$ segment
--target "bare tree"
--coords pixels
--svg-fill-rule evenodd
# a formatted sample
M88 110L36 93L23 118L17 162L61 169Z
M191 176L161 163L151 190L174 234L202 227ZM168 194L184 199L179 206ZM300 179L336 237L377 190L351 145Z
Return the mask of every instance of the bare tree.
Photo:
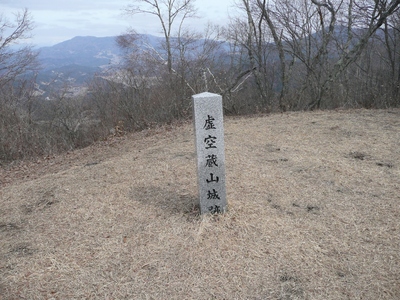
M27 9L26 9L21 12L15 14L15 21L12 22L0 16L0 88L4 85L15 79L17 76L22 74L37 67L36 62L37 53L33 52L31 46L27 46L16 48L15 46L27 39L30 38L30 33L33 28L33 23L30 15Z
M31 114L33 110L32 104L34 97L34 79L24 76L37 68L36 60L37 54L33 51L31 46L19 46L18 44L29 38L33 27L33 23L27 9L15 14L15 19L11 21L4 17L0 17L0 130L1 134L0 139L0 160L14 159L23 156L25 149L30 148L25 143L31 129L29 125L32 119Z
M280 65L281 71L281 83L282 85L279 97L279 104L281 111L285 111L288 105L284 104L287 93L288 86L289 76L290 71L293 64L293 58L290 64L286 64L287 60L284 49L282 35L278 33L278 29L272 20L271 11L267 7L267 0L257 0L257 5L261 10L261 18L265 20L270 31L277 49L279 56Z
M256 84L260 92L260 95L267 107L271 106L270 95L270 85L269 87L270 78L268 78L267 66L267 62L270 50L268 47L270 40L270 36L263 21L262 16L259 11L256 11L252 2L248 0L242 0L242 3L245 9L247 17L247 22L248 30L246 47L248 52L250 64L254 75Z
M177 21L179 24L177 29L182 27L182 25L187 18L195 16L196 10L193 5L195 0L133 0L134 4L128 6L125 10L126 14L133 15L139 13L154 15L159 19L165 39L166 50L167 54L167 64L168 72L172 74L172 60L173 56L172 53L171 36L173 33L174 26Z
M398 11L397 13L392 15L390 19L386 20L384 24L384 46L386 51L386 55L383 61L389 66L390 74L387 81L390 85L391 93L391 101L389 101L395 105L399 104L400 90L400 15Z
M289 86L297 88L297 107L311 109L318 108L323 104L323 100L331 95L331 88L336 85L349 66L357 60L368 45L368 41L393 13L397 11L400 1L396 0L389 1L383 0L290 0L275 1L267 0L241 0L245 5L246 17L248 21L262 19L266 24L276 46L281 68L281 78L282 86L280 94L280 102L282 107L283 98L287 97ZM266 30L259 23L249 22L249 27L254 29L258 25L259 29ZM249 53L250 60L254 57L253 53ZM292 72L294 76L289 77Z
M332 49L331 45L334 38L336 21L337 10L329 0L320 7L315 4L316 0L308 1L301 1L297 0L293 1L285 0L273 3L266 0L257 0L257 7L269 29L273 38L279 58L281 73L281 86L279 99L281 109L284 110L287 105L298 108L302 106L303 99L307 99L311 98L320 100L324 95L325 89L323 89L322 84L327 77L330 67L330 58L329 54ZM293 86L297 86L296 99L293 99L289 105L285 99L288 95L289 85ZM296 76L291 78L294 71Z
M273 84L271 78L271 70L267 64L270 53L270 37L267 31L259 13L254 8L254 1L248 0L240 0L237 4L239 9L244 12L245 18L236 17L231 19L231 23L228 27L226 31L225 37L229 43L231 48L229 52L226 56L230 61L229 70L225 77L227 81L223 90L221 91L223 96L228 99L232 97L234 93L246 86L252 84L252 90L257 90L259 102L257 105L260 110L270 110L272 105L272 97L271 92ZM245 101L241 102L240 106L250 105ZM233 111L238 112L238 107L232 106Z
M347 0L347 31L348 35L346 45L334 64L333 68L330 72L328 78L323 84L323 89L329 89L329 84L334 81L345 72L348 67L357 60L368 45L368 41L385 22L392 15L399 9L400 0L393 0L389 1L385 0L372 0L374 1L363 0L359 1L355 0ZM340 1L337 5L335 9L330 1L319 1L313 0L313 2L319 9L326 7L327 3L337 12L344 1ZM362 32L360 36L354 37L353 33L357 28L353 27L354 18L361 19ZM309 108L319 107L321 103L321 99L318 99L309 103ZM353 46L348 46L353 43Z

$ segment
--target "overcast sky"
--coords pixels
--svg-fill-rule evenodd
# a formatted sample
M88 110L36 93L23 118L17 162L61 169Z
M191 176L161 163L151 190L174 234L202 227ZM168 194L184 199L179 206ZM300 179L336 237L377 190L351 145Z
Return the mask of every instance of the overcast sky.
M32 43L38 46L49 46L72 38L75 36L94 36L101 37L118 35L125 32L130 27L141 33L160 35L160 26L157 20L145 15L136 15L132 17L123 16L122 11L133 1L127 0L0 0L0 11L4 17L11 21L15 12L19 11L27 7L33 18L35 26L33 33L34 37ZM215 24L225 25L228 21L228 14L233 11L234 0L196 0L194 3L198 10L198 15L202 18L189 20L187 24L196 29L202 29L209 20Z

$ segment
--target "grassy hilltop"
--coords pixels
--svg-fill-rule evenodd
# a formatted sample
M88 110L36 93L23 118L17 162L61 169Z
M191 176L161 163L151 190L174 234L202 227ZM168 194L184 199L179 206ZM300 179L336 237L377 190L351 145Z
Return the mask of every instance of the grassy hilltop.
M192 123L164 127L115 138L64 155L33 162L21 162L0 170L0 298L5 299L322 299L400 299L400 109L286 113L246 118L225 118L225 135L227 184L229 211L226 215L199 216L196 204L197 194L194 136Z

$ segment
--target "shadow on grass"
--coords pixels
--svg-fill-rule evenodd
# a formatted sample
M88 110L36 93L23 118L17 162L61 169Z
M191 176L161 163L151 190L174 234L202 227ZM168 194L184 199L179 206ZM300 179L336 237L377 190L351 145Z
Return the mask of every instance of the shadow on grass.
M189 217L195 217L199 216L199 209L198 196L186 190L176 190L171 186L162 187L150 186L144 187L132 187L130 191L129 198L130 198L139 202L146 206L151 206L164 212L170 214L183 214Z

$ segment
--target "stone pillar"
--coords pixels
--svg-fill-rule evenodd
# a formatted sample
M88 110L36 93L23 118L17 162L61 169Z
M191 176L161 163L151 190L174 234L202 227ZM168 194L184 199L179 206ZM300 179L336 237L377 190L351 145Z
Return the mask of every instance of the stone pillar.
M225 182L225 165L224 142L223 116L222 97L219 95L206 92L192 96L194 116L195 141L196 145L197 159L198 183L200 203L200 210L202 214L207 213L224 213L227 209L226 191Z

